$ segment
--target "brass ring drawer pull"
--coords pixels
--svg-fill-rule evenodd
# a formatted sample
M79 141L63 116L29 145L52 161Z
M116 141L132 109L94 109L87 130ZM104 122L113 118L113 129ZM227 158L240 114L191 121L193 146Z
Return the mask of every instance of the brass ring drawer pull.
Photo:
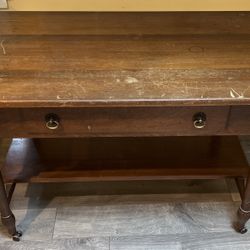
M47 128L51 130L55 130L58 129L59 125L60 127L60 121L59 117L55 114L48 114L48 116L47 114L45 118L46 126Z
M196 113L193 117L193 124L195 128L200 129L204 128L206 125L206 114L202 112L198 113Z

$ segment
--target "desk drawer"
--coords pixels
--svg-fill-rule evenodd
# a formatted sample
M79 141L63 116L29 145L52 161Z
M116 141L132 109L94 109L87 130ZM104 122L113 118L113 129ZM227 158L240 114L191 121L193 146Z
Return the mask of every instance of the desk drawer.
M228 131L232 134L243 135L249 135L250 133L250 106L233 106L231 109L229 123Z
M138 136L142 135L147 136L182 135L208 135L223 134L228 114L228 107L136 107L124 108L67 108L55 109L51 108L27 109L6 109L0 110L0 115L1 119L0 126L0 136L23 137L53 137L98 136ZM197 119L205 118L205 123L200 123L201 119L197 124ZM204 128L195 128L194 123L199 126ZM49 129L45 126L49 120Z

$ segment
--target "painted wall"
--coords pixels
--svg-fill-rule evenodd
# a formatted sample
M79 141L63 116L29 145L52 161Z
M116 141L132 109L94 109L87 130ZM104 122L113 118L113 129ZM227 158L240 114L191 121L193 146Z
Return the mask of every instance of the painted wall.
M228 11L241 10L250 11L250 0L9 0L8 2L9 6L9 10L26 11L190 11L209 10L218 11L223 10ZM6 0L0 0L0 1L4 2Z
M7 1L5 0L0 0L0 8L7 8Z

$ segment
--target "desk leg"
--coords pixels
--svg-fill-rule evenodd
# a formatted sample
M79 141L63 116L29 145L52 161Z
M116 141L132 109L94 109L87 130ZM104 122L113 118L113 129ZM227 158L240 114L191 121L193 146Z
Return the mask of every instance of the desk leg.
M22 233L17 231L16 228L15 222L15 218L9 206L9 200L10 198L11 200L12 190L10 191L10 195L8 199L8 197L3 179L1 171L0 172L0 206L1 220L3 224L7 229L9 234L12 236L14 241L19 241L22 234ZM6 152L2 152L8 150L3 150L2 140L0 140L0 148L1 152L0 156L1 160L0 162L2 165L3 161L4 160L2 160Z
M6 226L7 229L10 235L12 235L14 241L19 241L22 234L16 230L15 219L15 218L9 206L9 204L6 192L5 186L3 180L1 172L0 174L0 205L1 219L4 226Z
M241 205L238 211L238 216L237 231L238 231L243 234L247 232L247 227L246 229L245 225L250 218L250 173L247 179L247 183L246 183Z

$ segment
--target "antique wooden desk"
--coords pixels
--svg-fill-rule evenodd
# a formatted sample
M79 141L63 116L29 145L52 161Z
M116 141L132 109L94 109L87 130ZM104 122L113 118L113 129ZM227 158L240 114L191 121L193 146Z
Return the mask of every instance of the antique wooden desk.
M195 178L218 178L231 177L236 178L243 201L238 213L238 221L236 229L242 233L246 232L245 225L250 216L250 181L247 181L248 167L237 136L250 133L250 13L180 13L29 13L1 12L0 20L0 138L13 138L3 167L0 182L0 206L2 222L16 241L22 235L16 229L14 216L9 208L9 204L16 182L29 181L34 182L136 180ZM4 182L13 184L7 193Z

